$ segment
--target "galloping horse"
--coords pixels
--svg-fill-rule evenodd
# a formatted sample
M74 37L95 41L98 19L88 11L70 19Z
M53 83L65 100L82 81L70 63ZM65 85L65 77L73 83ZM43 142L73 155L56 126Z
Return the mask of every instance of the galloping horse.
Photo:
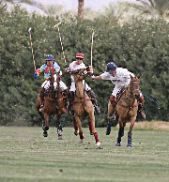
M138 104L137 99L139 97L140 91L140 79L137 77L132 77L131 75L131 81L129 85L117 99L117 102L115 110L116 118L118 120L119 126L118 136L116 146L121 146L121 137L125 136L124 135L124 128L127 122L130 122L130 127L128 133L128 141L127 146L130 147L132 146L132 130L136 120L138 108ZM108 119L112 114L112 106L110 101L109 100L108 109Z
M75 84L76 90L74 101L73 103L74 119L75 125L74 123L75 134L79 134L81 142L83 142L84 136L82 128L82 122L81 124L82 117L86 114L88 115L89 121L89 130L91 135L95 135L94 136L96 143L97 148L101 148L101 144L99 141L98 134L95 127L95 121L94 108L91 100L84 89L84 78L86 75L85 70L83 69L71 73L74 77Z
M49 118L51 115L55 115L57 116L57 120L56 123L58 139L62 139L62 126L60 120L61 116L63 113L67 113L67 111L65 107L65 105L67 97L64 92L61 91L59 86L59 82L56 75L53 75L50 79L50 85L49 89L45 91L44 103L44 107L43 112L41 112L39 111L40 105L40 97L38 94L36 101L36 108L41 117L42 121L43 136L46 137L48 136L47 130L49 129Z

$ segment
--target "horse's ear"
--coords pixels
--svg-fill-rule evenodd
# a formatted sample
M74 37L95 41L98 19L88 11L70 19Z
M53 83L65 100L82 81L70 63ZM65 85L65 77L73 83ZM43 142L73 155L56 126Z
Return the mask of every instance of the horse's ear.
M137 78L140 79L142 77L139 75L137 75Z
M130 73L130 77L132 80L133 77Z

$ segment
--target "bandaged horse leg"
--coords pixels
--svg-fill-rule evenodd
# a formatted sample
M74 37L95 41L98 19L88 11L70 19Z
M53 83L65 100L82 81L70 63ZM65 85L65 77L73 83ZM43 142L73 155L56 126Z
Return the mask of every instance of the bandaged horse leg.
M101 113L100 108L97 101L96 95L92 89L91 89L87 91L88 96L91 98L92 103L94 106L96 113L99 114Z
M111 128L114 121L115 123L115 117L114 112L115 114L116 101L116 97L112 95L111 94L108 105L108 109L107 124L106 135L109 135L111 132Z
M102 148L100 146L101 144L99 140L98 132L97 131L95 125L95 119L94 112L91 112L89 115L89 130L91 135L95 135L94 136L96 143L97 147L100 148Z
M43 136L46 137L48 136L47 130L49 129L49 117L48 113L45 112L44 115L44 122L45 120L44 125L42 125L43 132Z
M62 132L63 134L62 124L60 120L61 116L62 115L58 115L57 118L56 124L57 132L58 140L62 140Z
M96 132L95 125L95 118L94 113L90 113L89 118L89 127L90 135L92 135Z
M130 120L130 126L128 134L128 140L127 147L132 147L132 132L135 122L136 118L133 118L131 122Z
M119 123L119 128L117 141L116 146L121 146L121 137L125 136L124 135L124 126L122 122Z

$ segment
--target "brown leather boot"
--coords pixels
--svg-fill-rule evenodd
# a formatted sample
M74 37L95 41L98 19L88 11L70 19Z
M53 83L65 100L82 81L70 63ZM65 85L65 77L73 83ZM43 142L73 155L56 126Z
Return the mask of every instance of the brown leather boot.
M72 108L75 95L75 92L71 91L70 91L68 95L68 102L69 100L68 109L69 114L73 114L73 109Z
M97 101L96 95L93 90L89 90L88 89L87 94L91 99L93 105L97 114L100 114L101 112L100 108Z

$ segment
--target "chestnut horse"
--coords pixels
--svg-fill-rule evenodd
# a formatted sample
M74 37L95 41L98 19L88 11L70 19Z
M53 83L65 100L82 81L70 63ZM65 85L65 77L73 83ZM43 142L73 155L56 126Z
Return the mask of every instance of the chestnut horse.
M116 118L119 124L119 128L117 141L116 146L121 146L121 137L125 136L124 135L124 128L127 122L130 122L130 125L128 133L128 141L127 146L130 147L132 146L132 131L136 120L138 108L138 105L137 98L139 98L140 90L140 79L137 77L131 77L131 81L129 85L117 99L117 103L115 109ZM111 118L112 112L112 106L110 101L109 100L108 107L108 118Z
M46 137L48 136L47 130L49 129L49 119L51 115L56 115L57 119L56 123L58 139L62 139L62 126L60 120L62 114L67 113L67 111L65 107L66 104L67 94L66 94L60 90L59 84L59 80L57 80L57 76L55 75L53 75L50 79L50 88L45 91L44 102L44 108L42 112L39 111L40 105L40 97L38 94L36 101L36 108L41 117L42 121L43 136Z
M79 70L73 73L73 72L71 73L74 77L75 84L76 90L75 96L73 104L74 118L74 124L75 134L79 134L81 142L83 142L84 136L82 126L82 122L81 122L83 117L86 113L88 115L89 123L89 130L91 135L95 135L94 136L96 143L97 148L101 148L101 143L99 142L98 133L96 130L95 125L95 121L94 108L91 100L84 89L85 84L84 81L84 77L87 76L87 75L84 70L84 69L80 70Z

